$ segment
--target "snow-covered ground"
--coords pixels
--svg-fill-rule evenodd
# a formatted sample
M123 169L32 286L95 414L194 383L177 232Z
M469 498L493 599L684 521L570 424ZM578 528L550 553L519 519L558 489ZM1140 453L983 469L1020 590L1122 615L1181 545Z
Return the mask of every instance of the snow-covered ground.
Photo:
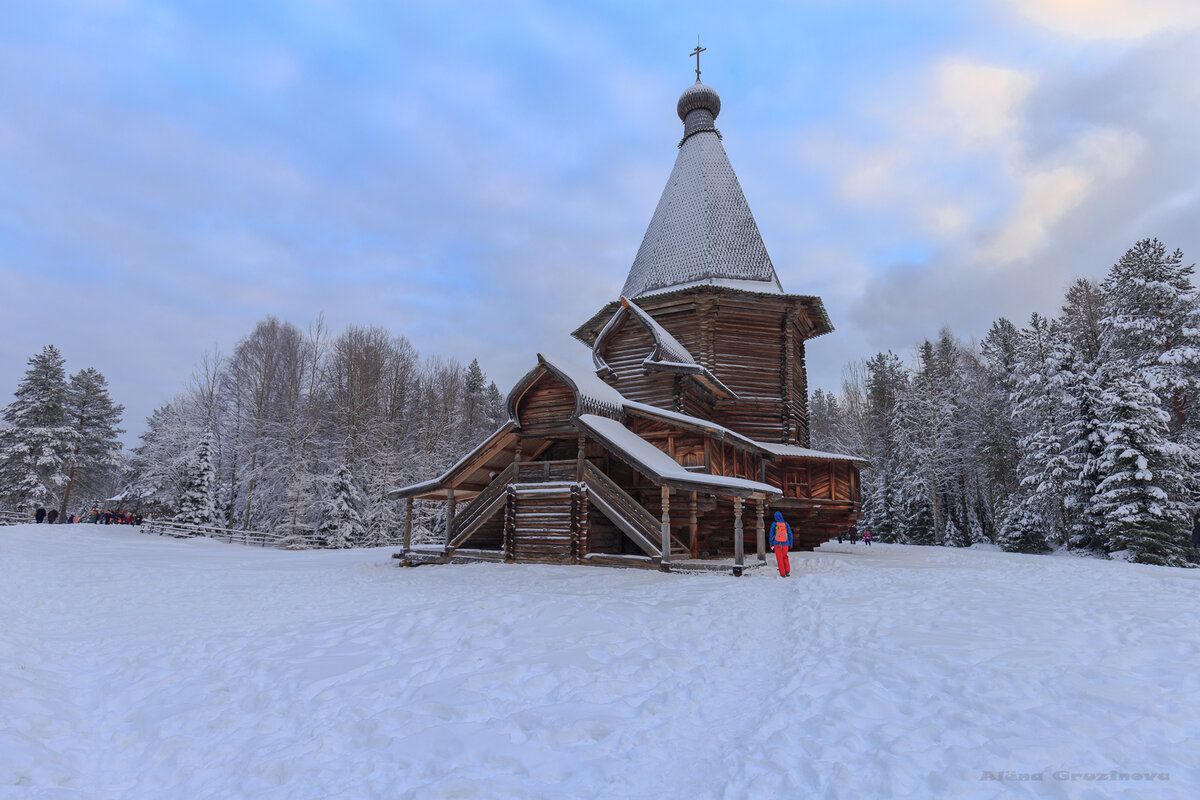
M815 554L793 554L793 577L785 581L762 570L742 578L593 568L492 565L395 567L388 550L288 552L142 535L129 528L23 526L0 528L0 797L127 798L611 797L615 798L1200 797L1200 573L1095 560L897 546L827 545Z

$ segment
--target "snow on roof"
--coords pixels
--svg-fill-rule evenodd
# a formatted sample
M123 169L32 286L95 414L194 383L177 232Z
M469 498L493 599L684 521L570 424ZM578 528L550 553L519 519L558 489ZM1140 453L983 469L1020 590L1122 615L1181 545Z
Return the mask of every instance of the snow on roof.
M867 459L856 456L826 452L794 445L760 442L756 442L759 446L775 455L782 456L851 461L866 464L870 463Z
M697 363L691 353L649 314L632 301L622 297L622 306L639 319L651 333L656 343L656 349L654 361L669 362L692 365Z
M648 415L694 427L699 427L718 434L723 437L735 440L754 449L768 451L768 446L711 421L681 413L667 410L641 402L627 400L623 401L626 409L634 410Z
M681 143L677 158L628 275L622 294L630 298L686 284L728 281L755 286L757 291L782 293L782 289L753 216L715 127L689 136Z
M510 420L502 425L478 445L473 448L440 476L438 478L411 485L390 490L387 495L391 499L398 499L437 490L442 488L443 482L461 468L481 451L491 446L497 438L502 436L513 430L516 426L514 422Z
M606 410L610 409L618 416L626 399L616 389L605 382L591 369L572 361L558 357L538 353L539 362L544 364L567 380L580 395L581 404L586 410L589 405L598 406Z
M619 305L597 336L592 346L593 364L598 374L607 374L612 370L600 354L600 350L610 334L627 314L632 314L650 333L655 343L654 348L642 362L644 369L656 369L694 375L707 384L710 389L735 400L738 396L707 369L698 363L689 351L678 340L647 312L626 297L622 297Z
M773 486L744 479L690 472L667 454L626 427L620 421L588 414L579 416L580 423L611 447L630 460L636 468L662 483L680 483L740 493L761 493L773 497L781 496L780 490Z

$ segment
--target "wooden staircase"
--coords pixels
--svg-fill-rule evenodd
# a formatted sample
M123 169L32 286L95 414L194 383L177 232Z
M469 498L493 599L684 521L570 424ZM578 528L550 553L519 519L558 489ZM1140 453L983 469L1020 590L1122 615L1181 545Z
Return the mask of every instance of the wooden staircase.
M594 506L650 558L661 558L661 523L655 516L596 467L585 461L580 481L577 461L565 462L539 462L512 464L492 480L453 521L452 534L445 548L445 557L468 545L470 537L497 514L504 514L502 552L505 560L577 563L586 554L589 506ZM681 559L689 556L687 544L673 533L671 539L671 559Z

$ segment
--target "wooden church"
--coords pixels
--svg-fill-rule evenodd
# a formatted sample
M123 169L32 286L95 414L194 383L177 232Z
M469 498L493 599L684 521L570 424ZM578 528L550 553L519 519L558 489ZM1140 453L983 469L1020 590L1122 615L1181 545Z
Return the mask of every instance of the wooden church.
M725 569L742 574L748 535L758 563L766 561L765 520L778 509L793 526L795 549L811 550L860 519L860 458L809 450L805 342L834 330L819 297L784 292L714 123L722 107L716 91L695 81L678 99L677 112L684 126L676 161L620 295L575 330L573 336L591 348L594 370L543 355L507 396L508 421L438 479L392 491L391 497L406 499L402 564L470 559L670 568ZM412 501L439 500L446 504L444 545L412 547Z

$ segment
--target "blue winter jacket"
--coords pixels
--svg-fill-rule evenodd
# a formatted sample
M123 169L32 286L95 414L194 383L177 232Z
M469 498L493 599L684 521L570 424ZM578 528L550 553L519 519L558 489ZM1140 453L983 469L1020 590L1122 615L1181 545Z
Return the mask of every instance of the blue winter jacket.
M767 537L769 546L773 547L779 544L775 539L777 523L783 523L786 528L787 536L786 545L790 548L793 543L792 531L789 524L784 521L781 511L774 512L775 522L768 526Z

